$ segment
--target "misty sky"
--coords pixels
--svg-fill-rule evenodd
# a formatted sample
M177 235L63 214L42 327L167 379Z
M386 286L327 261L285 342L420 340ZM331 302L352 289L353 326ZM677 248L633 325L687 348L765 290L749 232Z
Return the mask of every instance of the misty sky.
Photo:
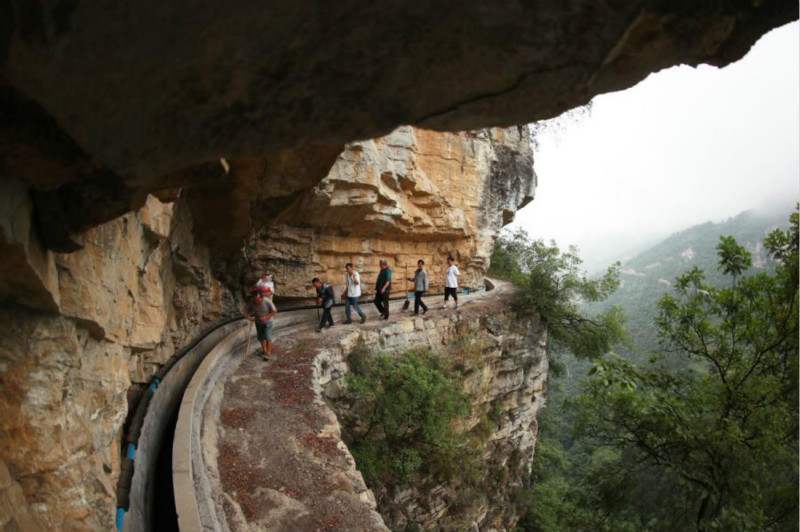
M512 227L523 227L535 238L554 239L563 247L577 243L589 270L606 265L618 254L659 239L685 227L710 220L719 222L744 210L778 200L787 205L800 198L800 33L796 22L765 35L742 60L725 68L680 66L656 73L631 89L594 98L591 114L567 125L561 132L541 134L534 154L539 183L534 202L519 212Z

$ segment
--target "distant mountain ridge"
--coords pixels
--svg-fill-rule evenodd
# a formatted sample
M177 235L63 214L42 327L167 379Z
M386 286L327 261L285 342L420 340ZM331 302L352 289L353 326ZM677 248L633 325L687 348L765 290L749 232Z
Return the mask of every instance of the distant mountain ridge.
M675 233L623 263L621 270L621 284L619 289L603 303L587 305L583 308L590 313L599 312L611 306L620 306L628 318L627 327L636 347L630 357L641 361L649 351L658 348L653 325L658 300L669 290L676 277L695 266L704 270L709 283L718 287L723 281L723 277L717 270L718 257L715 250L721 236L732 236L753 255L753 268L750 273L763 268L770 268L774 265L765 252L762 241L769 232L775 229L788 227L789 210L777 209L769 213L749 210L722 222L706 222Z

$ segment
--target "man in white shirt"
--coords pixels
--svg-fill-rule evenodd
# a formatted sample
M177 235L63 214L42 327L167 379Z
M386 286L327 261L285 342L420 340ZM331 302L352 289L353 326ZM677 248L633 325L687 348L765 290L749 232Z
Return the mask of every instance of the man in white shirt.
M359 273L355 270L352 263L347 263L345 266L346 271L345 282L345 292L343 295L345 302L346 324L352 323L351 316L351 304L361 318L362 325L366 320L366 316L359 306L358 300L362 292Z
M460 273L457 267L454 263L454 258L451 256L447 258L448 267L446 271L446 278L443 309L447 309L447 302L451 294L455 304L454 310L459 310L457 293L458 283L458 277Z

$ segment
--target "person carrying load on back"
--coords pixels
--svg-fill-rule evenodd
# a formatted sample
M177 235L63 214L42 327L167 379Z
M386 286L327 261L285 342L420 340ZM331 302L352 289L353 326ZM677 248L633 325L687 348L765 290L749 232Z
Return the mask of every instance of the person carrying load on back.
M346 319L345 324L352 324L351 315L351 305L353 306L360 317L362 325L366 320L366 316L359 306L358 300L361 295L360 275L354 268L352 262L345 265L346 272L345 281L345 292L343 296L345 300L345 311Z
M381 259L379 263L381 268L378 276L376 282L374 303L379 312L385 320L389 320L389 300L391 289L391 270L388 266L387 260Z
M257 337L261 345L263 351L261 355L264 360L268 360L272 354L273 348L273 318L277 313L277 309L273 302L268 299L260 292L255 292L245 310L245 318L256 323Z
M448 267L446 271L446 278L443 309L447 309L447 302L451 294L455 304L454 310L459 310L457 291L458 287L458 277L460 273L454 262L454 258L450 255L447 259Z
M312 279L312 284L315 288L317 293L317 304L321 305L323 309L323 313L319 325L318 331L321 332L324 327L329 328L333 326L334 322L331 314L331 310L335 301L334 291L331 285L322 282L319 278L316 277Z
M414 293L415 297L414 304L414 314L419 314L419 308L422 307L424 315L428 309L422 300L422 296L427 289L428 291L429 285L427 273L424 269L424 260L420 259L417 263L418 267L413 278L409 278L406 280L414 282Z

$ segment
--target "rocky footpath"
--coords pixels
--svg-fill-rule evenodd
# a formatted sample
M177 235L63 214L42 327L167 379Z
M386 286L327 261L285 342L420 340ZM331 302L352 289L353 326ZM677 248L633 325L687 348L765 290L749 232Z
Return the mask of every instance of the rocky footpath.
M343 265L351 261L362 274L365 294L371 294L374 280L378 272L378 258L388 258L395 276L394 292L407 288L402 278L413 274L418 259L425 260L433 291L442 292L447 255L453 254L461 270L461 286L479 286L488 267L493 246L501 228L512 221L516 212L533 199L536 183L528 126L496 128L459 133L439 133L404 126L381 138L348 144L319 185L297 197L275 216L263 219L265 225L253 238L246 252L250 272L271 272L283 297L309 297L310 279L317 276L334 285L340 294L343 290Z
M535 181L526 127L459 134L445 134L404 128L387 138L350 145L318 187L312 187L325 175L340 149L329 151L325 158L298 159L293 155L232 163L227 174L215 164L216 195L202 196L197 188L147 197L141 208L73 236L79 249L66 254L44 248L37 225L30 223L34 205L25 189L0 180L0 248L11 258L0 267L0 288L6 291L0 314L6 324L0 332L0 456L27 499L31 515L55 529L108 529L112 528L123 431L143 386L175 351L187 344L201 329L239 311L238 284L268 271L276 274L279 297L309 296L308 281L315 274L338 280L345 261L364 264L364 282L368 287L379 255L411 268L421 256L428 260L435 275L440 275L441 261L449 251L458 254L468 283L484 273L496 232L532 194ZM227 240L224 231L233 226L250 230L257 247L249 249L250 264L238 260L244 241ZM256 176L283 174L287 187L270 188ZM301 232L309 238L302 247L293 242L291 236ZM261 225L277 219L286 221L260 232ZM229 260L218 260L224 248Z
M228 377L216 384L206 405L194 408L203 411L202 449L195 454L204 457L204 475L213 485L211 499L201 503L224 529L235 530L279 530L292 531L385 530L384 522L391 530L512 530L519 516L512 498L531 467L537 432L536 416L546 401L547 358L544 347L546 335L536 317L520 319L509 310L508 286L501 283L497 291L469 295L460 311L431 309L424 317L396 311L388 322L378 319L373 311L366 325L339 325L321 334L312 333L312 326L279 324L276 357L267 363L252 357L243 363L241 350L231 354L220 363L229 366ZM470 364L463 387L471 400L471 413L458 428L465 433L484 423L486 430L482 457L477 461L482 479L475 485L454 487L446 484L399 486L365 484L345 443L354 419L345 396L349 355L354 352L398 354L413 348L429 348Z
M274 271L289 297L303 296L310 273L321 274L337 284L342 262L358 263L369 280L378 256L388 256L403 273L418 257L430 258L432 277L440 277L438 257L455 252L471 285L485 269L493 232L530 196L534 177L528 170L524 130L510 129L451 134L426 130L459 131L516 124L553 117L600 94L631 86L653 72L679 63L725 65L742 57L762 34L799 16L796 1L681 3L640 0L612 3L595 0L528 4L466 0L455 11L450 2L242 2L235 7L208 0L187 7L179 2L38 2L11 0L0 3L0 314L0 462L12 477L4 486L0 524L36 522L51 529L111 529L122 429L137 389L173 351L219 317L236 311L235 293L245 264ZM399 509L397 521L418 511Z

